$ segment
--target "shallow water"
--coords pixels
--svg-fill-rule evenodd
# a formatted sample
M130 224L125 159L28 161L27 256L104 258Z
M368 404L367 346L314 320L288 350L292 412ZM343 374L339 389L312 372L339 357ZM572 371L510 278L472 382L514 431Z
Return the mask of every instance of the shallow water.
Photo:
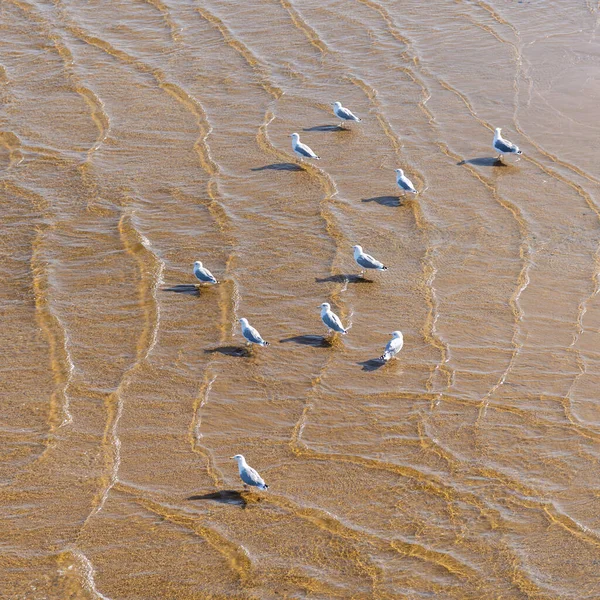
M6 0L0 4L0 164L2 176L2 396L0 597L5 598L471 598L600 598L600 414L598 407L600 317L599 8L594 2L444 0L435 3L358 0L222 2L199 0ZM232 454L242 452L270 484L268 493L243 493ZM352 329L327 346L318 306L327 300ZM360 281L351 254L357 242L390 268ZM497 166L490 143L496 126L525 152ZM272 345L244 354L237 318L247 317ZM298 168L287 136L295 130L323 159ZM406 344L398 359L382 367L376 360L394 329L403 330ZM202 260L223 283L196 291L191 271L194 260ZM364 121L340 131L328 105L339 99ZM422 192L417 198L398 198L393 169L401 166Z

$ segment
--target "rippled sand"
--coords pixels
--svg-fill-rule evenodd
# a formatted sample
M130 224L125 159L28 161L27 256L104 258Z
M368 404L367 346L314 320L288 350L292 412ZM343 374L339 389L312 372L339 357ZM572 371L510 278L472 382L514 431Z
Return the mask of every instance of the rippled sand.
M0 163L1 175L2 437L0 469L0 597L11 599L361 598L600 599L600 415L597 402L600 379L600 157L599 8L594 2L534 1L261 0L245 3L222 0L4 0L0 5ZM330 346L324 343L318 306L327 300L352 330ZM268 493L242 492L233 453L242 452L270 485ZM390 267L361 282L351 255L356 243ZM245 315L272 345L244 355L237 319ZM494 126L524 150L497 167L491 145ZM393 330L402 329L406 344L398 359L382 367L376 360ZM295 130L323 159L299 168L288 135ZM190 268L195 260L203 261L223 283L196 292ZM341 132L328 104L338 99L364 120ZM393 169L402 167L423 193L399 201Z

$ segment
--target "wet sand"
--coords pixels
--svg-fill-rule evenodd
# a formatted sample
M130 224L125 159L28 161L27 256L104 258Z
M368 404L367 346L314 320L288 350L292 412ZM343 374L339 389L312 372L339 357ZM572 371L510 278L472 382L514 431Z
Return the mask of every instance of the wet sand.
M600 410L600 325L599 8L594 2L445 0L435 3L359 0L222 2L199 0L6 0L0 4L0 192L2 199L2 437L0 469L0 597L12 599L290 598L593 599L600 598ZM267 493L243 492L232 454L243 453L270 485ZM326 300L351 328L349 334L326 345L318 306ZM351 254L356 243L390 268L361 280ZM245 315L272 346L245 353L237 320ZM525 152L496 165L491 144L495 126ZM395 329L402 329L406 343L398 359L383 366L376 360ZM300 166L289 145L294 130L323 160ZM329 104L338 99L364 122L339 131ZM196 291L190 268L200 259L222 283ZM399 199L393 170L401 166L422 194Z

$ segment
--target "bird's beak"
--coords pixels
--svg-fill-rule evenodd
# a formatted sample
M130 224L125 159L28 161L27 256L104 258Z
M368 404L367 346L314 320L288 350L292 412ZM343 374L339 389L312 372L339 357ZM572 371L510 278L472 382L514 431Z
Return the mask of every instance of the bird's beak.
M228 458L233 459L236 457L233 456Z

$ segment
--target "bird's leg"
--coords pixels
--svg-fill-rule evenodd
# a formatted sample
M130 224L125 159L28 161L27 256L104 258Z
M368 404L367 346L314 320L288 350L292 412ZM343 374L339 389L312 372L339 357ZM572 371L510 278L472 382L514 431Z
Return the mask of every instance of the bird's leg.
M359 276L359 277L363 278L361 277L364 277L364 270L361 270Z

